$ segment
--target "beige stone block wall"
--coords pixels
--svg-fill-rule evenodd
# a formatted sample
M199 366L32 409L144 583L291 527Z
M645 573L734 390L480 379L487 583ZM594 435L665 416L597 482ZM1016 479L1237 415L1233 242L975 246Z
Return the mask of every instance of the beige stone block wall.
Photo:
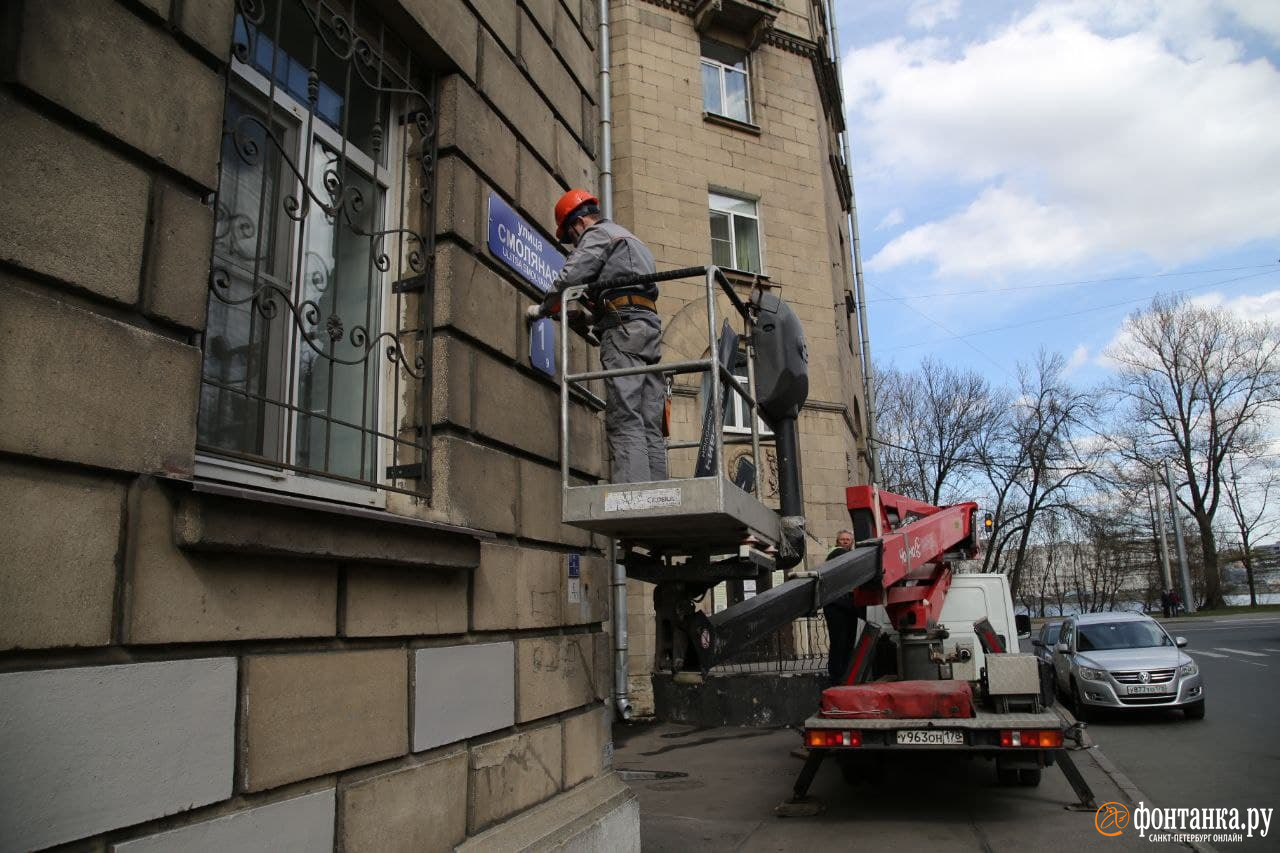
M239 671L225 696L237 711L224 758L236 777L230 797L79 840L85 850L132 841L324 790L336 793L335 846L351 850L445 850L536 805L552 803L605 774L603 709L610 681L608 578L599 540L559 522L560 455L557 386L528 367L524 312L540 295L486 249L487 199L496 192L550 239L553 202L566 187L595 185L595 8L578 0L412 0L358 5L390 11L405 40L441 66L436 194L431 418L433 491L429 498L394 494L372 511L273 493L266 501L194 477L203 330L235 0L175 3L152 0L51 0L14 6L5 90L0 93L0 137L13 155L1 165L0 396L7 413L0 425L0 673L223 657ZM441 672L481 645L513 650L500 724L476 725L437 748L429 738L470 717L418 700L440 684L415 684L414 661L427 649ZM605 473L600 413L575 401L570 423L575 481ZM409 525L399 516L473 527L475 536ZM595 351L574 339L569 362L576 371L595 363ZM581 577L570 584L569 554L581 555ZM413 391L396 403L417 406Z
M466 835L468 756L467 751L454 751L447 754L353 780L338 787L338 803L341 849L350 853L392 853L397 850L412 853L452 850Z
M401 755L408 753L408 661L403 649L299 654L250 655L243 660L240 738L240 776L236 781L238 790L256 791Z
M525 731L471 749L471 770L468 833L474 834L508 816L547 799L561 789L563 783L562 754L562 725L557 723Z
M123 484L106 477L63 472L55 473L19 463L0 460L0 649L106 645L111 643L118 558L119 531L125 505Z
M843 311L843 291L851 287L845 219L828 160L836 140L825 118L811 58L767 41L750 54L752 117L758 133L704 121L700 75L700 38L689 15L646 0L615 3L612 27L616 218L651 244L661 268L710 263L707 192L716 191L758 200L764 272L803 322L809 351L810 401L800 421L802 473L810 533L826 544L848 521L843 488L866 479L865 464L850 471L849 458L857 459L862 435L853 412L862 410L860 365L850 344L850 319ZM708 351L702 288L696 281L663 285L661 307L666 321L665 358L697 358ZM654 655L651 585L628 584L630 684L640 713L651 708L648 678ZM695 397L680 394L674 399L673 436L695 439L701 427ZM774 29L813 41L805 5L783 4ZM694 452L673 453L672 472L687 476L692 470ZM776 477L762 471L763 501L776 504ZM827 546L809 542L809 564L819 561ZM713 30L709 37L734 44L741 37ZM696 376L677 383L692 393ZM726 306L721 299L718 316L725 317Z

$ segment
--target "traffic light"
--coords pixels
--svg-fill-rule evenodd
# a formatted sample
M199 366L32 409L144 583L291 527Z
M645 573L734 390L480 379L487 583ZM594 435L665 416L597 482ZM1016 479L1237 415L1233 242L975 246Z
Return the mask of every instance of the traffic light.
M993 532L994 524L994 518L991 512L984 513L983 526L984 531L988 536Z

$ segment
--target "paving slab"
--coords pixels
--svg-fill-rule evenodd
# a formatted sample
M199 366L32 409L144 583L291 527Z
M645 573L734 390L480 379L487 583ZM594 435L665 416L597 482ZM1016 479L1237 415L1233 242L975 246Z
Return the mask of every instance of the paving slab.
M1114 851L1177 847L1139 838L1131 825L1118 837L1103 837L1094 826L1095 812L1067 810L1077 799L1059 768L1047 768L1038 788L998 786L993 764L979 758L917 754L897 757L880 780L852 785L845 782L838 766L830 759L821 767L809 792L824 808L814 817L778 817L773 809L788 797L803 762L794 753L802 745L797 731L753 728L698 729L671 724L644 723L614 726L615 766L639 796L644 851L787 851L821 849L980 851L987 853L1099 850ZM1099 803L1114 801L1129 805L1123 792L1093 757L1094 749L1071 753Z

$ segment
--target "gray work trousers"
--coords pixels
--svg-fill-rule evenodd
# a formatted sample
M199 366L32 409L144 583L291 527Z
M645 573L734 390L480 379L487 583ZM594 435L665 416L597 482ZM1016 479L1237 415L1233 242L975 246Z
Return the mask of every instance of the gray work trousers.
M607 379L606 434L612 458L612 483L664 480L668 477L665 440L662 434L662 422L665 403L665 382L659 373L649 373ZM604 370L657 364L661 357L661 322L655 313L644 311L628 312L620 325L603 330L600 335L600 358Z

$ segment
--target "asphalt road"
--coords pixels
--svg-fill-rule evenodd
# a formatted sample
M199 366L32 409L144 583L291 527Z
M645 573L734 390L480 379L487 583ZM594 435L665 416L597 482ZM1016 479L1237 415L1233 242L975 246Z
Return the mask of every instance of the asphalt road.
M1133 711L1109 714L1089 724L1089 732L1102 750L1158 807L1172 807L1267 808L1275 809L1268 838L1213 845L1219 850L1280 850L1280 615L1266 614L1254 617L1242 616L1172 620L1166 626L1170 633L1188 639L1187 651L1199 665L1206 681L1206 719L1189 722L1177 711Z
M644 853L789 853L848 850L950 853L1059 853L1187 850L1179 845L1150 844L1130 832L1118 838L1103 838L1095 827L1095 812L1065 809L1077 798L1059 769L1047 770L1039 788L1000 787L990 762L926 753L899 755L884 777L849 785L833 762L823 764L809 793L823 811L806 817L778 817L774 808L789 796L803 762L792 754L801 743L796 731L736 728L695 729L671 724L632 724L614 727L614 763L639 797ZM1085 750L1072 754L1100 803L1123 800L1123 793Z

